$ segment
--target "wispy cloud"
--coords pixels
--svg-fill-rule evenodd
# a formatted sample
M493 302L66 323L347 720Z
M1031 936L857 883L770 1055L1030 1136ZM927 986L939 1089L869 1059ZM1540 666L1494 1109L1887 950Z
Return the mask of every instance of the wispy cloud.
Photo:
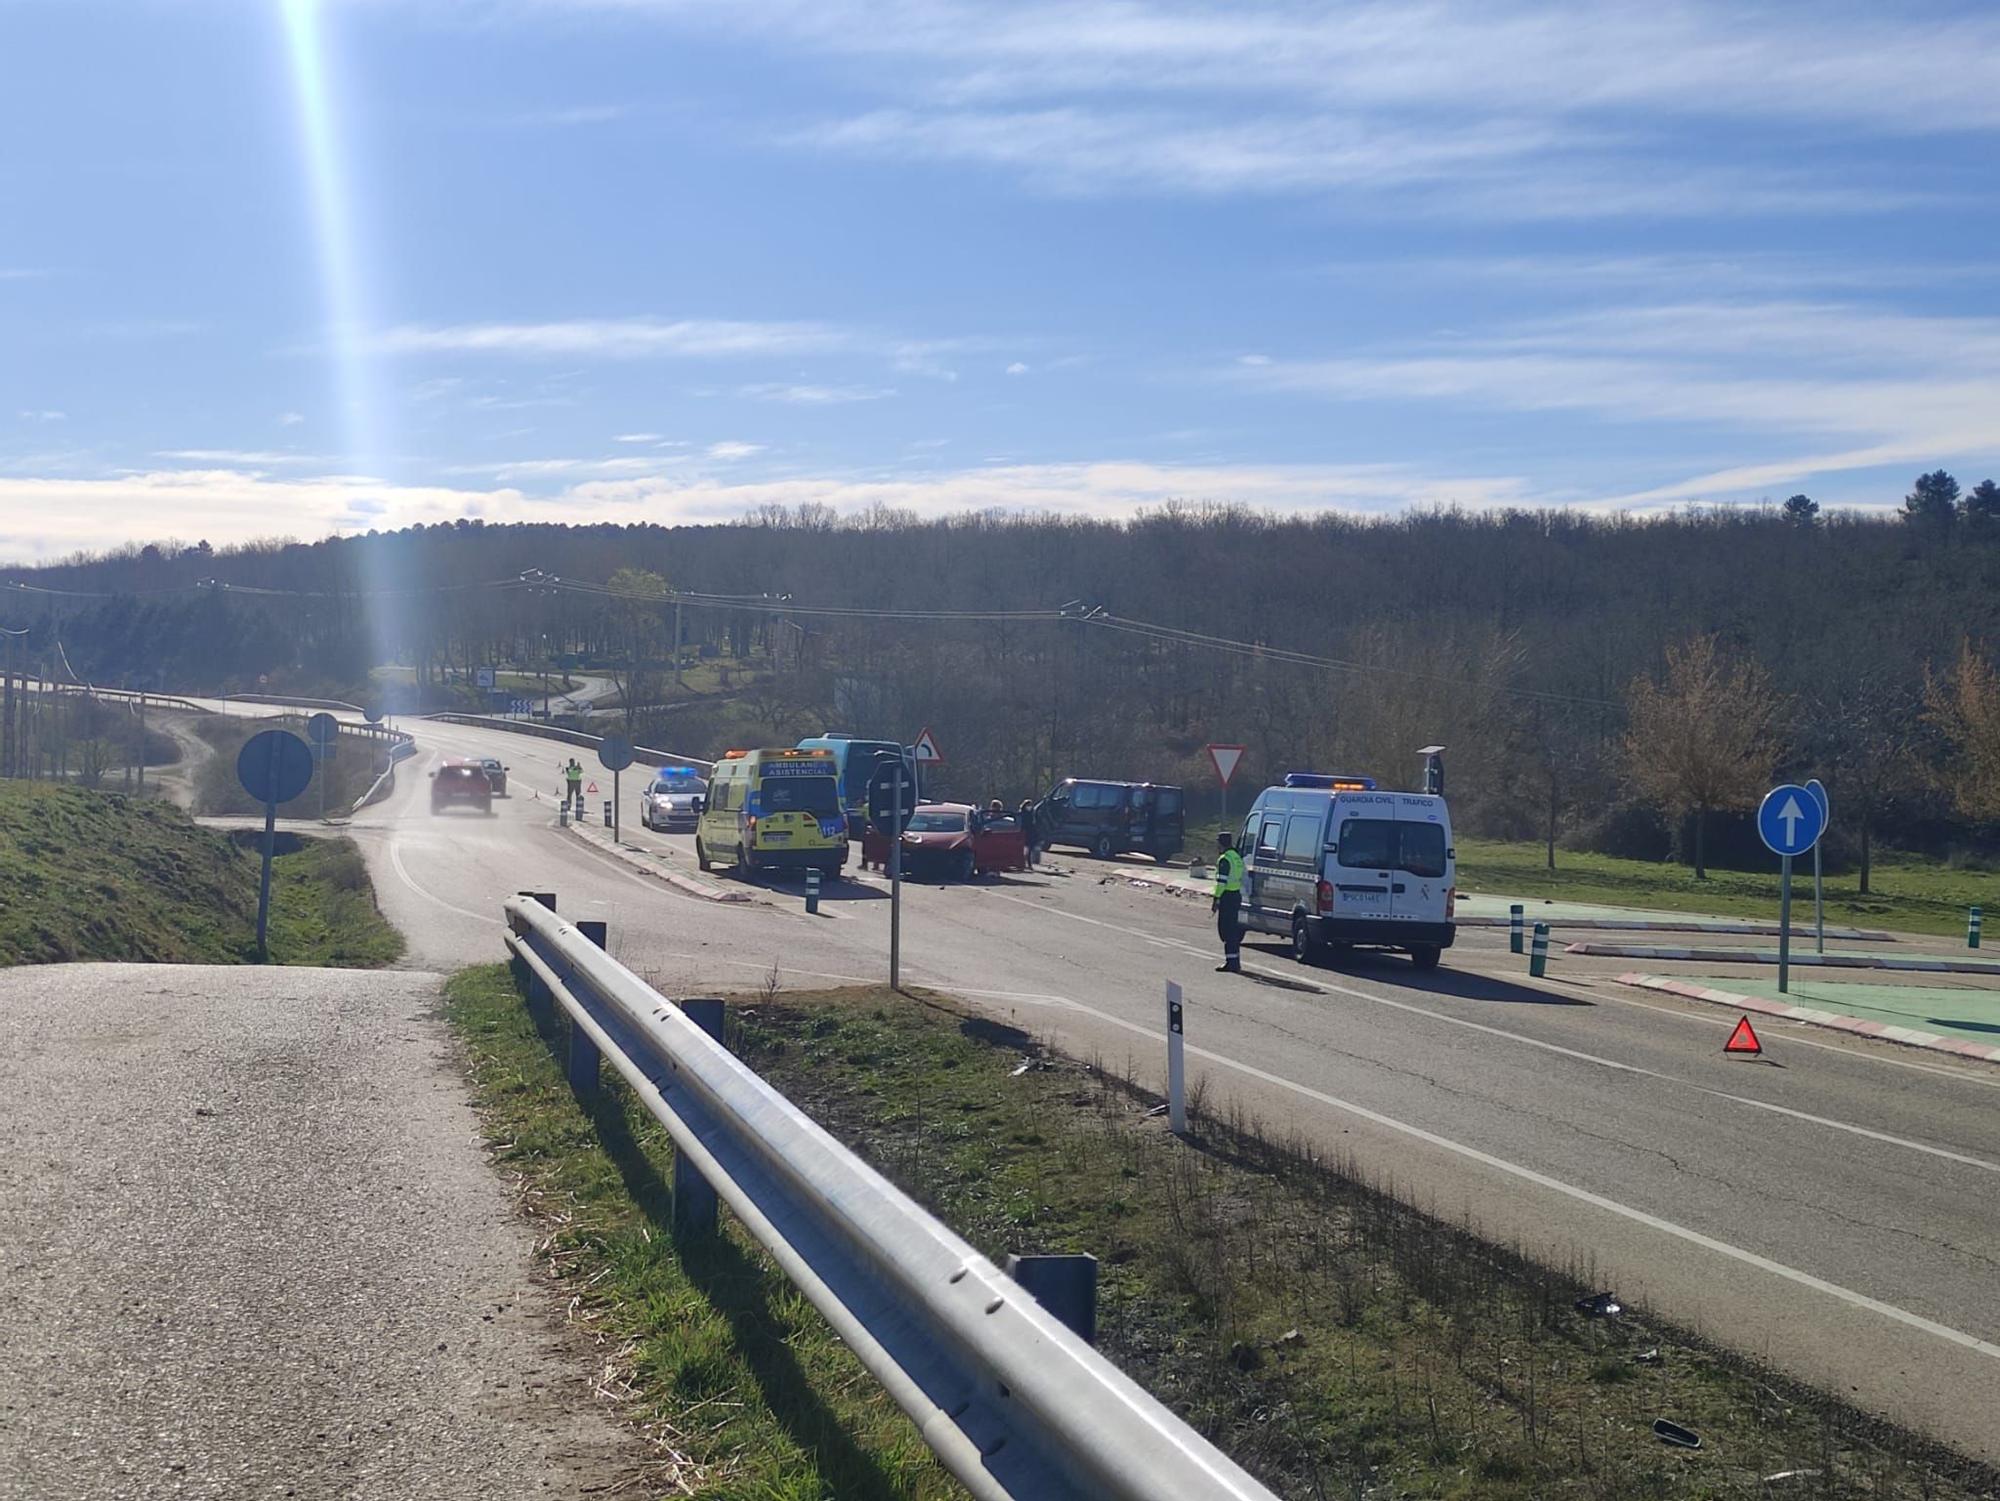
M0 282L26 281L47 279L55 273L44 269L21 267L0 267Z
M322 455L308 455L279 451L255 451L224 449L179 449L158 451L154 457L207 466L240 466L258 468L276 466L323 465L333 461Z
M691 358L793 354L839 347L850 336L820 323L634 318L540 322L495 322L453 325L406 325L388 330L369 341L376 352L389 355L428 354L500 354L530 356L591 356L603 358Z
M1016 361L1006 366L1004 373L1009 376L1021 376L1030 373L1030 367L1024 362Z
M49 409L22 409L17 412L17 417L23 421L42 424L60 422L66 420L67 415L64 411Z
M626 117L631 113L627 106L614 104L590 104L528 111L514 117L516 124L532 127L572 128L610 123Z
M751 457L763 451L763 445L733 440L712 443L706 451L709 458L722 461L735 461Z
M441 472L454 476L486 476L505 483L557 477L611 477L647 474L659 470L660 460L635 457L592 458L560 457L536 459L448 465Z
M663 435L656 433L628 433L615 436L612 441L623 444L657 444L663 440Z
M306 421L304 414L296 411L286 411L279 414L275 420L276 424L281 427L291 427L299 425Z
M757 383L738 387L738 395L751 399L801 405L841 405L882 400L893 396L897 393L891 388L813 384Z

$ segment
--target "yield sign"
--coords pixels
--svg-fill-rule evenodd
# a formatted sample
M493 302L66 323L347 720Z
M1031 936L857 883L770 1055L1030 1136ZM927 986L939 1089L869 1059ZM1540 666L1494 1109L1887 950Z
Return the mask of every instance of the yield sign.
M1227 788L1238 765L1247 748L1243 745L1231 745L1211 744L1206 747L1222 785Z
M1725 1046L1725 1054L1736 1054L1761 1055L1761 1044L1746 1014L1739 1021Z
M945 760L930 729L925 727L915 742L913 749L915 761L921 765L943 765Z

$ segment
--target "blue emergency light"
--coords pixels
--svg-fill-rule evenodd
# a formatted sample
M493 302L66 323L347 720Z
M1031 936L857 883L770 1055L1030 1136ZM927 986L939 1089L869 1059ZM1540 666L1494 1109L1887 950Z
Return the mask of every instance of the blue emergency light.
M1286 775L1283 786L1289 788L1372 791L1378 786L1373 778L1340 774L1328 774L1305 772L1291 772Z

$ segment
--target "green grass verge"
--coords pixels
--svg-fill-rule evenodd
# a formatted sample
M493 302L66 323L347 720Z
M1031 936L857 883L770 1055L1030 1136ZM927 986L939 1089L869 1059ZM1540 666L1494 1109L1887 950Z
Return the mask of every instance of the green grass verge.
M1779 874L1711 870L1706 881L1696 881L1690 867L1558 850L1556 871L1547 870L1543 845L1458 839L1458 884L1465 891L1776 920L1779 908ZM1968 907L1979 904L1991 912L2000 901L2000 876L1891 854L1875 863L1869 896L1860 895L1856 876L1829 877L1825 883L1825 909L1828 922L1964 938ZM1809 861L1794 877L1794 921L1810 921L1813 909Z
M207 714L194 722L195 733L215 751L197 770L195 780L197 812L208 816L262 814L263 806L241 787L236 768L237 757L246 741L266 729L284 729L304 739L307 715L288 715L269 718ZM386 763L384 752L375 744L354 735L342 735L336 742L334 759L316 766L312 781L300 796L278 807L281 818L318 818L323 807L328 814L345 813L378 777ZM320 783L326 783L323 801Z
M1099 1070L1041 1054L1024 1035L942 1004L874 991L762 998L738 1017L735 1044L741 1057L995 1260L1008 1252L1091 1252L1100 1258L1100 1347L1281 1495L1470 1498L1767 1497L1763 1477L1800 1468L1823 1472L1803 1494L1848 1498L1962 1498L1988 1494L1995 1477L1729 1357L1647 1315L1585 1319L1572 1303L1591 1288L1587 1268L1545 1269L1402 1206L1293 1141L1274 1142L1253 1123L1194 1116L1197 1144L1179 1145L1145 1109L1151 1102ZM1662 1415L1694 1428L1706 1441L1698 1453L1666 1448L1650 1431Z
M0 965L88 960L203 963L254 961L258 858L226 835L197 826L182 811L163 801L42 784L0 781ZM270 951L274 963L367 966L390 963L402 953L403 937L377 913L364 863L347 840L310 841L274 861Z
M546 1233L544 1258L601 1342L603 1356L632 1390L636 1418L660 1448L663 1478L657 1493L741 1501L929 1501L964 1494L936 1464L917 1432L789 1282L729 1221L714 1239L678 1249L670 1239L672 1147L664 1132L611 1074L589 1111L580 1108L556 1062L557 1025L529 1012L504 966L463 971L446 987L447 1013L465 1042L473 1085L495 1157L520 1182L524 1204Z

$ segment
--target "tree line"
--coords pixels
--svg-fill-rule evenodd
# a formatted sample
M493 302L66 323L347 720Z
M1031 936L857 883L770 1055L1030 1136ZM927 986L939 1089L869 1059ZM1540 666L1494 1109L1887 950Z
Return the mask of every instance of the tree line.
M674 742L677 727L709 726L673 681L675 656L752 665L742 707L772 735L831 729L908 739L928 724L946 747L953 790L1015 799L1072 774L1184 783L1198 812L1218 806L1206 742L1249 744L1238 789L1308 766L1413 782L1420 745L1445 743L1457 824L1468 832L1649 856L1734 863L1756 857L1745 814L1774 775L1821 775L1837 799L1832 859L1865 863L1876 841L1935 852L1989 842L2000 814L2000 699L1992 669L2000 628L2000 489L1923 475L1893 518L1821 512L1803 495L1773 508L1698 509L1650 519L1550 511L1279 517L1228 505L1172 504L1125 522L985 513L926 521L885 507L842 520L823 507L767 507L733 525L487 525L475 520L381 534L225 549L155 544L13 572L0 587L0 623L29 627L28 657L100 682L144 677L185 692L270 687L360 699L374 663L402 662L421 694L490 665L534 670L563 660L616 675L635 732L696 755L722 747ZM811 614L812 610L1046 612L1037 618L921 619Z

